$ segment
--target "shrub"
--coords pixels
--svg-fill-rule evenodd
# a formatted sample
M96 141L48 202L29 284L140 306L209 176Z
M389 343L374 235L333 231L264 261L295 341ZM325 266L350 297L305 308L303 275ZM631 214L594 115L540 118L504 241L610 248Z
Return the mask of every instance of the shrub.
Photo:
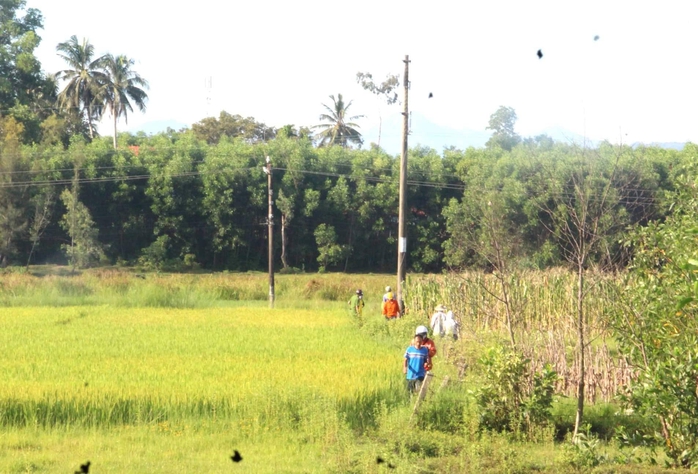
M547 365L540 374L531 374L529 370L529 361L520 352L500 346L489 350L481 360L485 370L483 385L475 393L476 402L479 408L480 428L500 432L505 431L530 434L535 427L548 424L551 419L552 395L557 374Z
M140 256L137 263L147 270L162 270L166 260L169 237L166 235L161 235L150 246L143 249L141 257Z

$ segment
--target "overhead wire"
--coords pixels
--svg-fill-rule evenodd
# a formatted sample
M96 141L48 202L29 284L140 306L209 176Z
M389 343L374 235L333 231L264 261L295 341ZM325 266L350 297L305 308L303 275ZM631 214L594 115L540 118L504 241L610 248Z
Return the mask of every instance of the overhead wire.
M80 184L105 183L127 181L147 180L155 176L151 174L140 174L136 175L127 175L96 177L70 178L62 178L42 180L0 182L0 188L35 187L62 185L66 185L76 182ZM398 183L398 177L359 176L326 171L318 171L294 169L276 167L271 170L285 171L291 173L329 177L343 178L355 181L363 179L370 182L383 183ZM657 202L655 197L641 195L646 193L651 194L652 190L641 188L625 188L626 193L642 194L638 196L625 196L617 202L624 204L651 204ZM461 183L455 183L408 179L407 184L411 186L461 191L466 190L466 185ZM227 173L253 170L257 167L243 167L201 171L199 170L166 174L168 178L193 177L221 173ZM578 195L573 192L551 193L551 196L559 198L573 198ZM498 190L484 187L468 187L475 192L496 191ZM63 169L64 172L74 172L74 169ZM114 169L117 167L104 167L101 169ZM47 171L38 171L42 173L50 173Z

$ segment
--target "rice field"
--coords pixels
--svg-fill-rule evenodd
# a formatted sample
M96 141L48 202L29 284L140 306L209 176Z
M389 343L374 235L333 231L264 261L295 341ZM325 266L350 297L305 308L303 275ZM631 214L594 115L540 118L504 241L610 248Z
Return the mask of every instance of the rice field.
M181 416L221 416L231 418L272 413L282 405L311 396L334 402L352 399L386 389L399 381L399 362L389 348L355 335L353 323L342 311L270 310L265 308L173 309L131 309L102 307L16 308L3 311L0 344L5 355L0 361L3 383L0 389L0 426L72 424L101 425L138 421L149 422Z
M546 442L516 446L508 440L476 434L477 418L464 395L471 388L463 370L475 361L486 330L495 337L500 328L495 301L486 302L486 291L467 278L451 280L442 276L412 276L405 295L411 311L405 318L387 324L379 313L384 285L394 285L393 275L277 275L275 309L267 308L267 274L142 275L116 270L99 270L73 276L51 273L40 277L21 272L0 275L0 472L73 473L89 459L94 473L186 473L385 472L388 462L395 462L395 472L556 472L560 466L559 449L547 433ZM416 325L425 323L432 302L444 302L461 313L467 335L450 347L451 364L443 351L435 363L435 383L419 416L414 421L401 370L402 356ZM526 315L529 326L562 318L568 307L569 282L563 274L537 275L516 289L534 301ZM349 314L345 303L355 288L363 288L367 305L360 320ZM557 292L541 291L536 278L549 278ZM416 443L411 433L418 427L430 435ZM238 449L244 460L238 465L229 458ZM444 383L450 378L459 382L451 388Z
M361 334L354 318L345 310L346 285L358 286L355 282L336 283L342 290L340 302L331 298L336 288L323 286L317 277L295 282L298 298L283 298L283 282L276 309L268 309L266 300L228 300L231 294L248 297L266 283L262 274L235 278L148 276L146 280L126 274L108 274L76 278L17 275L2 278L0 320L0 433L0 472L73 472L90 457L96 472L230 472L233 448L244 452L247 472L327 472L328 459L325 444L336 445L343 432L369 430L378 410L405 404L400 348ZM172 456L172 442L187 453ZM142 453L140 464L129 453ZM378 302L371 303L377 319Z

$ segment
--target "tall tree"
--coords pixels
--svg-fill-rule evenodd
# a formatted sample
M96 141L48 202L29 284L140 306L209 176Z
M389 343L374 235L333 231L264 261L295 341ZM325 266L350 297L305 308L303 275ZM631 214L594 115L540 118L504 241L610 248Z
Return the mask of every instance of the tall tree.
M510 107L500 106L498 110L490 116L489 124L486 129L495 131L485 145L490 148L498 146L504 150L509 151L521 141L521 137L515 133L514 128L517 117L515 110Z
M61 71L56 74L57 79L67 81L66 87L58 94L58 106L67 110L76 110L83 114L88 122L90 138L94 138L94 128L93 121L102 115L104 103L100 101L100 88L108 82L106 74L102 71L101 66L105 56L94 59L94 46L85 38L80 43L74 34L68 41L60 43L56 47L58 54L67 64L69 68Z
M315 237L318 248L319 255L317 259L320 264L319 272L324 272L328 265L335 264L342 260L348 250L346 246L337 243L337 235L334 226L328 225L323 223L318 226L314 232Z
M114 130L113 145L117 149L117 122L119 117L123 116L127 124L128 120L128 112L133 112L132 102L143 113L146 108L146 101L148 97L144 89L148 89L148 82L132 69L135 61L123 55L114 56L106 53L100 64L106 74L105 83L100 89L100 97L103 97L106 105L105 111L108 110L112 117Z
M64 189L60 196L66 210L60 222L61 227L67 232L71 243L61 245L72 266L74 272L76 268L85 268L98 261L104 257L103 249L98 240L98 234L99 230L96 226L87 207L79 199L80 171L85 162L84 144L79 140L75 140L76 145L73 149L74 171L71 189Z
M55 101L55 86L41 71L41 64L35 56L34 51L41 41L36 32L43 27L42 15L38 10L30 8L25 11L23 16L20 15L26 4L26 0L0 0L0 109L4 116L11 116L23 126L23 135L19 138L25 143L38 141L38 123L52 113L49 108Z
M361 127L351 121L364 117L363 115L349 116L347 111L351 105L352 100L345 104L342 94L338 94L336 99L332 94L330 97L333 102L332 107L322 103L328 113L320 115L319 120L326 122L315 126L312 128L320 130L319 137L319 146L332 145L336 144L346 148L351 142L361 146L363 142L361 135L356 129Z
M258 165L259 159L251 144L238 140L232 141L225 140L209 148L205 158L198 168L201 174L202 196L199 207L200 213L206 217L212 255L212 263L215 268L221 263L225 265L245 265L243 258L251 254L256 257L256 252L251 251L255 246L257 231L262 235L264 227L249 224L255 222L255 216L266 216L267 188L261 169Z
M71 263L74 271L77 268L85 268L89 266L93 263L102 259L104 255L102 247L98 240L98 230L94 224L88 208L84 204L78 200L75 190L65 189L61 195L61 199L67 210L60 223L62 227L69 234L70 240L70 244L65 244L62 246Z
M358 72L356 76L357 82L366 90L385 100L388 105L391 105L397 102L398 96L396 90L399 86L399 79L397 75L388 75L382 83L376 84L373 79L372 74L368 73ZM380 147L382 123L382 117L379 105L379 118L378 141L377 146Z
M16 250L16 242L26 229L27 221L24 211L26 204L27 185L15 183L14 181L26 181L26 172L28 168L28 161L26 155L21 152L21 137L23 133L23 125L10 116L4 119L0 118L0 266L5 267L13 256Z
M245 118L237 114L233 115L225 111L221 111L218 118L212 117L207 117L192 125L192 131L196 137L210 144L216 144L225 136L232 138L240 137L249 143L265 142L274 138L277 132L274 128L257 121L252 117Z
M481 261L490 269L498 286L488 289L479 278L475 284L479 284L503 305L505 322L512 348L516 349L515 327L524 306L524 300L516 295L512 288L512 282L516 280L519 274L516 264L516 257L521 255L522 233L519 219L521 198L524 191L518 182L505 178L499 180L495 178L484 182L482 187L472 190L467 190L461 202L454 199L444 209L450 237L445 243L447 263L456 266L463 263L465 255L472 253L472 258Z
M627 150L621 149L592 157L584 150L573 159L564 163L551 159L544 167L549 171L539 175L538 189L542 190L538 204L544 226L558 242L561 254L575 270L577 279L576 311L575 320L577 335L577 353L580 369L577 390L577 408L574 432L575 438L579 433L582 425L585 399L587 335L589 331L585 308L585 302L592 286L588 280L589 267L595 263L594 256L610 255L609 246L618 241L619 234L628 222L627 211L624 205L628 200L629 192L637 186L633 176L626 181L626 174L621 172L621 157Z

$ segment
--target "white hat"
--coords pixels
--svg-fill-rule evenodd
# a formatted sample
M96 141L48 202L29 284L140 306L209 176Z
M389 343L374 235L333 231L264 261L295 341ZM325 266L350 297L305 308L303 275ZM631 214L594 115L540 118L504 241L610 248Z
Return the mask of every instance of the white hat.
M438 311L444 311L444 312L448 309L442 304L440 304L436 306L435 310Z
M427 334L428 333L428 329L425 326L421 325L417 327L415 331L415 335Z
M393 291L392 290L390 286L386 286L385 289L386 293L387 292Z

